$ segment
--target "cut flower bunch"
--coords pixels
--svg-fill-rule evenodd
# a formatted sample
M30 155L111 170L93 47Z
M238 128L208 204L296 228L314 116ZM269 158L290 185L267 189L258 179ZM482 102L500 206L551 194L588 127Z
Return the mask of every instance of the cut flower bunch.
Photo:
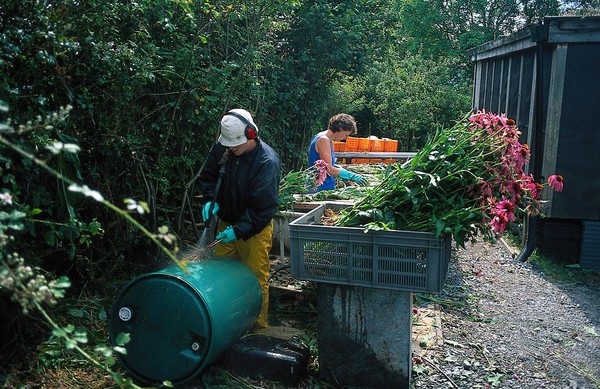
M558 191L562 190L563 178L559 175L551 175L545 185L535 182L533 176L525 173L524 168L530 157L528 145L519 143L519 132L513 120L501 115L480 111L460 121L453 127L439 131L414 158L400 166L396 165L379 184L371 188L365 196L353 206L341 212L335 225L342 226L361 226L368 230L403 230L433 232L438 236L451 234L458 245L464 246L465 242L481 233L485 239L493 240L504 231L507 225L526 214L534 215L540 213L542 188L546 185Z

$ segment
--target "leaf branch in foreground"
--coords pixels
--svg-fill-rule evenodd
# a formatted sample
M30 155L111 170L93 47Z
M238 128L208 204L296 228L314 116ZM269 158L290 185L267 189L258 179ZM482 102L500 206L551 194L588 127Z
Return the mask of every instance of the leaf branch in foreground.
M154 243L174 262L187 274L189 271L186 264L178 259L173 252L160 241L159 237L165 233L153 234L142 225L138 221L132 217L130 213L116 206L106 199L97 191L91 189L86 185L80 185L49 166L45 162L15 145L2 135L0 135L0 143L10 148L25 158L29 159L52 175L69 185L69 190L80 193L97 201L118 214L125 219L142 232ZM56 143L48 147L59 149L62 152L73 152L78 149L60 144Z

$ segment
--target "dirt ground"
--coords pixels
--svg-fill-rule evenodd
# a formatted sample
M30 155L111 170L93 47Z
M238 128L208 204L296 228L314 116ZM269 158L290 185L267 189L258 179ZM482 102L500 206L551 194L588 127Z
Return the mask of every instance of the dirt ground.
M575 283L561 283L552 280L531 264L516 261L502 243L492 244L480 242L457 250L450 272L448 297L457 302L455 306L443 303L422 306L422 315L428 318L428 327L422 329L414 349L413 388L558 388L585 389L600 388L600 287L597 275L589 278L595 282ZM418 318L413 328L419 333Z

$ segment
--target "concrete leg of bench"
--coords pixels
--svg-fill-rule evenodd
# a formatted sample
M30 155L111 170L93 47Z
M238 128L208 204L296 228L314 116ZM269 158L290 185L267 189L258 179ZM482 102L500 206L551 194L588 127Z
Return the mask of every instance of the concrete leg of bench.
M364 287L317 283L317 290L319 368L322 378L335 384L343 386L378 388L410 388L410 378L412 366L412 293Z

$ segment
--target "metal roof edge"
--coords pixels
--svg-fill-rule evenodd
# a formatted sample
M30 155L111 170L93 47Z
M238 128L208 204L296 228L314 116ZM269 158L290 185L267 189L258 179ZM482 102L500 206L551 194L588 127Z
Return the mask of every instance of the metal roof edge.
M468 50L472 62L475 61L497 56L507 51L508 45L512 48L510 51L515 51L515 47L520 50L535 46L535 43L532 38L531 27L522 29L510 35L493 40L480 45Z
M560 43L577 42L600 42L600 16L545 16L542 23L528 26L510 35L487 42L468 50L472 62L510 53L535 47L538 42Z
M600 43L600 15L584 16L578 17L574 16L568 17L545 17L544 20L548 32L547 43Z

